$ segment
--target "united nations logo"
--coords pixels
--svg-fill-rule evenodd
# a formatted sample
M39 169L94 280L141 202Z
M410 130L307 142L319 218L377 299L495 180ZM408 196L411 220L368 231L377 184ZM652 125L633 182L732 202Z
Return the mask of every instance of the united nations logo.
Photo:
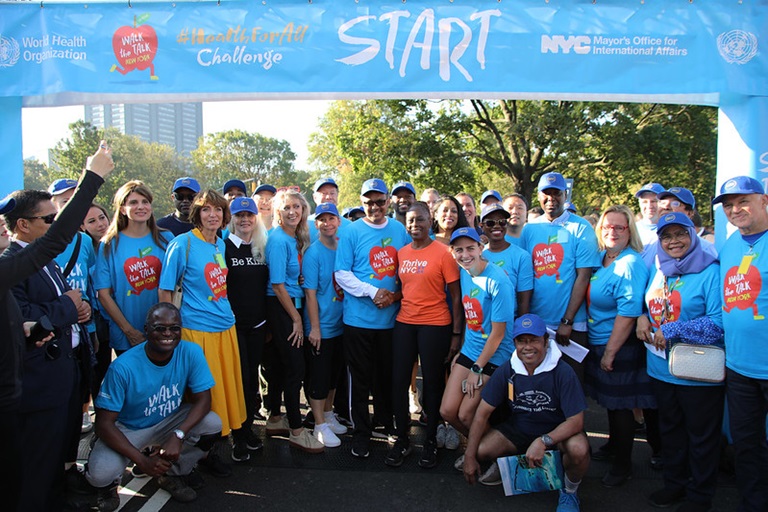
M731 30L731 31L720 34L717 39L718 50L722 57L729 63L744 64L748 62L756 55L758 47L757 37L753 33L740 30Z
M20 49L18 44L14 38L9 38L0 36L0 68L14 66L18 60L20 55Z

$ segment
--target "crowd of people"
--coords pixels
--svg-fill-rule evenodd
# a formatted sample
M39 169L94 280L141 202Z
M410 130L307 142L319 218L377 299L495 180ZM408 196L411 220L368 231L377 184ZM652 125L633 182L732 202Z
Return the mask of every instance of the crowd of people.
M592 459L612 462L600 483L608 488L624 485L632 476L633 438L639 421L646 427L650 466L663 472L663 487L646 497L652 506L694 512L711 510L723 438L734 444L742 511L768 511L768 450L765 427L768 408L768 356L760 341L768 294L762 290L768 267L762 256L768 224L768 199L760 182L744 176L725 181L715 199L736 231L718 251L696 224L696 202L690 190L650 183L637 190L638 215L625 205L610 206L592 223L575 213L564 176L552 171L538 182L538 216L523 195L488 190L477 204L471 194L442 195L433 188L418 194L412 183L368 179L361 188L360 205L338 211L338 185L331 177L318 180L311 191L315 208L299 190L262 184L250 195L243 181L231 179L219 190L203 190L193 177L180 178L170 187L176 211L155 220L152 191L135 179L117 190L111 211L91 201L114 165L105 142L87 163L82 180L56 180L47 191L19 190L0 202L2 321L9 333L0 351L2 369L0 438L19 469L3 465L0 483L11 510L61 510L68 490L93 490L101 512L119 508L118 485L127 466L135 476L151 476L179 502L193 501L204 482L198 469L221 478L264 446L255 418L265 420L264 433L311 454L340 447L342 435L351 434L351 457L369 458L372 437L390 439L384 464L398 468L413 451L408 429L415 413L426 430L417 465L428 470L465 440L466 449L453 463L469 483L501 484L498 457L521 454L531 466L540 466L548 450L560 450L565 471L557 511L579 511L578 489ZM725 378L686 374L673 364L690 345L725 357ZM592 453L583 427L588 395L607 411L608 440ZM75 464L80 433L93 428L88 404L94 405L96 441L83 471ZM213 446L231 442L230 463ZM302 416L302 391L311 413Z

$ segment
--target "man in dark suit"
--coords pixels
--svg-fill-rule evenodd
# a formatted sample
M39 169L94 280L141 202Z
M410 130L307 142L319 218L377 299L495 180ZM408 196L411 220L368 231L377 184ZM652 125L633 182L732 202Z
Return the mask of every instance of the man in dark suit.
M21 434L21 444L24 448L19 470L22 478L20 505L25 510L59 510L63 507L64 463L68 460L75 460L81 421L79 393L80 377L80 360L88 361L90 357L87 343L88 337L78 324L87 321L91 314L90 306L82 298L80 290L71 290L55 262L51 260L42 269L11 288L25 321L37 321L44 316L48 317L55 329L53 339L41 347L28 347L24 354L22 392L19 419ZM16 206L5 218L14 239L6 253L13 255L46 234L57 213L49 194L42 191L25 190L12 193Z

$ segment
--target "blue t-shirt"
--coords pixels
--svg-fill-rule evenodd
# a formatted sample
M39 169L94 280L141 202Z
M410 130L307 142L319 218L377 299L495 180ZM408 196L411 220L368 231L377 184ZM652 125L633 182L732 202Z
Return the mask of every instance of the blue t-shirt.
M304 289L315 290L318 304L321 334L324 339L340 336L343 332L343 306L344 292L336 283L333 270L336 254L335 250L329 249L318 240L313 242L305 254L303 262ZM311 326L307 308L304 309L305 320L304 324L305 334L309 334Z
M494 407L499 407L506 402L511 412L511 416L507 421L512 422L518 431L530 437L537 437L550 432L568 418L574 416L587 409L586 401L580 384L576 375L571 367L561 359L552 370L533 375L513 373L511 365L508 361L498 367L482 390L481 396L484 401Z
M228 270L225 261L225 244L220 238L216 237L216 243L212 244L202 239L199 230L195 229L175 238L170 242L166 252L160 283L160 289L172 291L183 275L182 287L183 291L183 298L181 310L184 328L206 332L224 332L236 323L228 298L226 280ZM187 256L187 245L189 240L189 250Z
M556 220L549 223L543 215L524 226L520 240L520 246L531 254L533 263L534 277L534 291L531 301L531 312L541 317L548 326L558 326L566 311L577 275L576 269L598 267L601 263L595 234L592 227L587 221L576 215L566 211ZM585 304L583 302L573 320L583 325L586 320Z
M112 241L109 254L104 256L104 243L100 243L96 256L96 268L94 276L94 286L95 290L111 289L113 299L125 318L136 329L142 332L148 309L158 302L158 285L165 254L165 250L156 244L150 234L140 238L133 238L121 233ZM116 350L127 350L132 346L123 332L115 322L110 320L110 346ZM169 241L172 237L172 233L163 231L160 235Z
M198 393L212 388L215 383L202 350L198 345L182 340L175 349L170 361L165 366L159 366L150 361L145 351L146 341L129 350L112 362L107 372L94 403L95 407L119 413L117 420L131 430L136 430L150 427L159 423L176 411L181 404L185 392Z
M505 334L499 346L489 362L499 366L509 359L514 349L513 334L514 313L516 301L512 285L505 273L498 266L489 263L479 276L473 277L465 270L461 269L460 277L462 300L465 318L464 342L460 352L475 362L480 355L491 332L493 322L506 322Z
M396 275L398 267L397 251L410 241L403 225L387 217L386 224L373 226L363 219L352 223L341 234L336 255L334 271L351 271L360 281L395 292L399 287ZM351 294L346 294L343 302L344 324L355 327L373 329L393 329L399 306L399 302L380 310L368 296L355 297Z
M276 296L271 284L283 284L291 298L304 298L303 288L298 283L302 270L302 262L296 245L297 240L283 231L282 227L277 226L268 238L265 249L270 281L266 291L268 296Z
M742 375L757 379L768 379L768 322L765 317L768 313L768 290L763 289L763 284L768 282L768 237L764 234L751 247L738 232L728 238L720 252L720 276L723 296L723 325L725 332L726 366Z
M639 254L630 248L625 248L615 260L607 267L600 266L591 277L587 292L588 332L590 345L599 346L606 345L612 332L616 315L635 318L641 316L643 312L643 295L647 282L648 272ZM600 259L606 252L602 251Z
M514 291L519 292L533 290L534 286L534 278L532 261L530 253L515 245L511 245L502 251L496 252L485 249L482 254L485 259L499 267L506 273L513 285Z
M308 217L308 223L310 239L311 243L313 243L319 239L319 232L315 225L316 214L313 214ZM339 237L342 230L347 226L352 224L352 221L345 217L341 217L341 221L339 227L337 231L337 238Z
M722 307L720 285L720 266L714 262L700 273L666 278L669 294L669 322L684 322L707 316L718 326L722 328ZM664 283L665 277L654 264L644 298L654 333L659 328L664 304ZM675 378L669 372L668 361L654 354L649 350L647 354L647 373L653 378L676 385L720 385Z

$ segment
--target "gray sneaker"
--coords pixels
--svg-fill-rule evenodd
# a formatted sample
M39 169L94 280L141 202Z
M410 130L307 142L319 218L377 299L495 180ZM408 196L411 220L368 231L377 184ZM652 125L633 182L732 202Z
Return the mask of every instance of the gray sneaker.
M492 462L494 463L478 478L478 482L484 485L489 486L493 486L500 485L502 482L499 466L496 462Z
M168 492L174 500L184 503L193 501L197 498L197 494L195 490L188 486L183 477L179 476L163 475L157 478L158 486Z
M445 444L445 448L449 450L455 450L459 448L460 444L460 437L458 431L454 428L449 425L446 427Z
M445 448L446 436L447 433L445 424L438 424L436 435L436 443L438 448Z

